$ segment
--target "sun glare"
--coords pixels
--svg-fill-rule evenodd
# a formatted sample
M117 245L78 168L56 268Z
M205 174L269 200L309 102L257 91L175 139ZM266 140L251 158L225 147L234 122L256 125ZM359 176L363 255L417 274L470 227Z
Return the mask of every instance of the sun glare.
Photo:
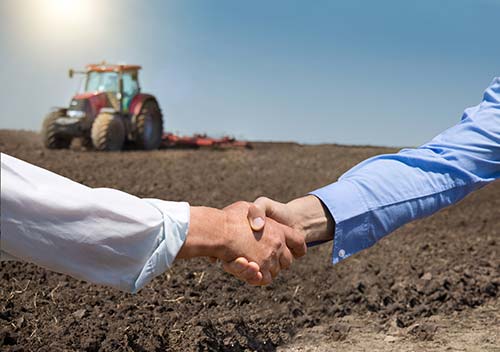
M86 0L42 0L41 3L42 9L41 13L47 18L53 20L57 22L65 22L69 23L82 22L88 17L89 13L89 5L90 1Z
M75 12L78 8L79 4L80 6L82 4L77 1L71 0L50 0L48 5L51 11L58 15L70 15Z
M59 45L64 42L81 38L93 30L93 25L95 22L93 17L92 8L97 5L97 0L32 0L28 2L25 2L19 17L19 24L20 28L27 27L32 35L31 39L39 43Z

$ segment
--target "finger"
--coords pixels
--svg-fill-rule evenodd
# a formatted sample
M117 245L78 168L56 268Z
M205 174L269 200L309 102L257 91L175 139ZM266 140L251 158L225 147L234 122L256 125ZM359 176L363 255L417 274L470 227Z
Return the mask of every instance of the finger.
M224 262L223 265L223 269L227 272L233 275L238 276L243 272L249 267L249 263L247 259L242 257L240 257L230 262Z
M285 237L286 245L290 250L296 258L301 257L305 255L307 251L307 246L305 242L304 236L297 231L291 228L287 228L285 231Z
M262 285L263 274L260 272L258 272L255 278L247 281L247 283L253 286L262 286L263 284Z
M285 204L278 202L266 197L259 197L253 203L258 210L259 208L259 214L272 218L277 221L282 223L287 221L288 212Z
M258 231L262 230L265 224L266 216L270 217L279 222L286 222L287 214L286 209L286 205L282 203L273 200L266 197L259 197L250 206L248 212L248 218L251 226L254 231Z
M259 284L260 285L262 286L270 284L273 281L272 276L269 270L266 270L261 272L262 274L262 279Z
M246 282L251 284L260 282L262 278L262 274L260 272L260 268L258 264L254 262L250 262L248 268L242 272L241 273L239 277Z
M223 267L225 271L239 279L251 285L256 286L262 285L261 281L262 281L263 276L260 272L260 268L258 264L254 262L247 262L245 258L239 258L233 262L227 263L223 263ZM237 264L243 264L245 261L246 269L239 271L242 268Z
M292 264L293 260L293 255L289 249L285 249L281 255L279 259L280 266L281 270L284 270L289 269Z
M269 272L270 272L273 279L278 275L281 269L280 270L280 266L279 257L276 256L271 259L271 260L269 268Z

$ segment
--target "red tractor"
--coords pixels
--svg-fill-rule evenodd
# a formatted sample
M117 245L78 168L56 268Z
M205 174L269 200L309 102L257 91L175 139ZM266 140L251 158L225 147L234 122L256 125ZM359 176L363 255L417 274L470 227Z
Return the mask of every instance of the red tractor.
M141 67L136 65L112 65L104 63L87 65L84 71L69 70L70 79L75 73L85 75L80 92L73 97L68 108L58 108L48 114L43 123L42 136L44 144L47 148L54 149L68 148L74 138L80 138L84 147L99 150L121 150L125 143L135 148L149 150L158 148L162 142L163 128L163 119L160 107L155 97L148 94L141 93L138 78L138 72Z

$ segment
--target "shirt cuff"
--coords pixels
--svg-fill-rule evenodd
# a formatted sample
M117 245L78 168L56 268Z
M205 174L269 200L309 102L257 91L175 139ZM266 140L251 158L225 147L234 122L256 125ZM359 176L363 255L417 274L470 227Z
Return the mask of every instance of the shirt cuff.
M335 264L345 259L361 250L373 245L376 241L370 235L369 211L367 206L356 186L356 185L347 180L341 180L339 181L309 193L320 199L327 208L335 222L335 226L332 253L332 262Z
M137 279L135 285L135 292L151 281L155 277L163 273L172 265L186 238L189 226L190 212L190 207L188 203L184 202L174 202L155 199L143 199L159 210L163 218L163 225L162 232L159 237L159 244L150 257Z

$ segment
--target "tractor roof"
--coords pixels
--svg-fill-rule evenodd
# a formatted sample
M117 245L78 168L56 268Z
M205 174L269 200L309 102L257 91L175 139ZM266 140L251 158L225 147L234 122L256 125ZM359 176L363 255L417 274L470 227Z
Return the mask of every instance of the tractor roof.
M99 64L90 64L86 66L87 71L107 72L134 71L138 71L142 67L138 65L111 64L103 63Z

